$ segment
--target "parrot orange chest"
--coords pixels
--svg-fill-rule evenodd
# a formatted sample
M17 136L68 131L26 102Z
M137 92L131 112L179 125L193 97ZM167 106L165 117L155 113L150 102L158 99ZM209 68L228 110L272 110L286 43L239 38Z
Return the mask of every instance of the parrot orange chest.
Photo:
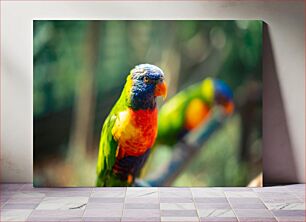
M120 113L113 129L113 134L118 143L119 148L118 151L118 158L122 158L125 156L138 156L144 154L148 149L152 147L155 141L157 134L157 124L158 118L157 113L157 109L135 110L130 108Z

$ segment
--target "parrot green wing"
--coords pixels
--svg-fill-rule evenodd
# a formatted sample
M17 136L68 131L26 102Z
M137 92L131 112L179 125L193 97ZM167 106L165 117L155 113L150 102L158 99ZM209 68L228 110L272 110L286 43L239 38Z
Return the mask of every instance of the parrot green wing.
M118 146L118 144L113 135L112 131L114 127L117 120L119 120L119 116L120 112L124 111L128 108L127 104L128 100L127 94L129 91L130 84L126 84L120 97L106 119L102 128L99 147L99 151L97 163L97 175L96 186L114 186L112 185L120 186L121 182L116 180L116 177L112 173L112 169L115 163Z
M112 134L112 129L116 121L116 115L112 114L110 114L106 119L105 121L102 129L100 142L99 147L99 152L97 166L97 178L96 185L99 186L104 186L106 182L109 178L111 173L112 168L116 160L116 156L117 148L118 145L114 138Z

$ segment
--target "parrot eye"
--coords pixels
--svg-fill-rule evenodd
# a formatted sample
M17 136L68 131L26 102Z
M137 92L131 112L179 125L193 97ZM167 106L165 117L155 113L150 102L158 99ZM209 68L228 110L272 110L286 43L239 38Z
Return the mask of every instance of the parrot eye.
M147 83L151 80L146 76L144 76L143 80L146 84Z

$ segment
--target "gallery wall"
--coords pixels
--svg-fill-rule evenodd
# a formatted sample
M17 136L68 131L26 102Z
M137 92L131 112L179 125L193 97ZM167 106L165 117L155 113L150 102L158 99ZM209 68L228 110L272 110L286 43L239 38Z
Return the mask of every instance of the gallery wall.
M264 83L264 110L263 121L264 145L263 149L264 165L264 180L266 185L305 182L305 27L304 1L293 1L242 1L186 1L170 2L154 1L117 2L97 1L93 2L71 1L49 1L45 2L33 1L1 1L1 182L32 182L33 174L33 101L32 96L33 81L32 52L33 46L32 33L33 29L32 25L33 19L176 19L256 19L265 21L264 34L263 77Z

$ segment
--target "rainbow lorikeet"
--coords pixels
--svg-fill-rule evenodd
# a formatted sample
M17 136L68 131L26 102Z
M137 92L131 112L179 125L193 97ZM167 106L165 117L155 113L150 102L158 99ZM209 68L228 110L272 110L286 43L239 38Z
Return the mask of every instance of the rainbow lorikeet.
M185 136L190 131L202 124L209 119L213 105L219 105L223 107L224 114L228 115L232 113L234 109L233 96L232 92L229 86L224 82L222 80L210 78L205 78L202 82L192 85L181 91L164 104L160 110L159 115L158 135L156 140L156 144L162 144L172 146Z
M103 126L101 134L98 159L97 164L97 177L96 186L129 186L133 184L136 175L138 175L145 162L156 139L158 129L157 124L158 113L156 105L156 97L161 96L166 97L167 93L167 87L164 81L164 74L162 70L156 66L148 64L141 64L132 69L127 77L125 86L120 97L106 119Z

